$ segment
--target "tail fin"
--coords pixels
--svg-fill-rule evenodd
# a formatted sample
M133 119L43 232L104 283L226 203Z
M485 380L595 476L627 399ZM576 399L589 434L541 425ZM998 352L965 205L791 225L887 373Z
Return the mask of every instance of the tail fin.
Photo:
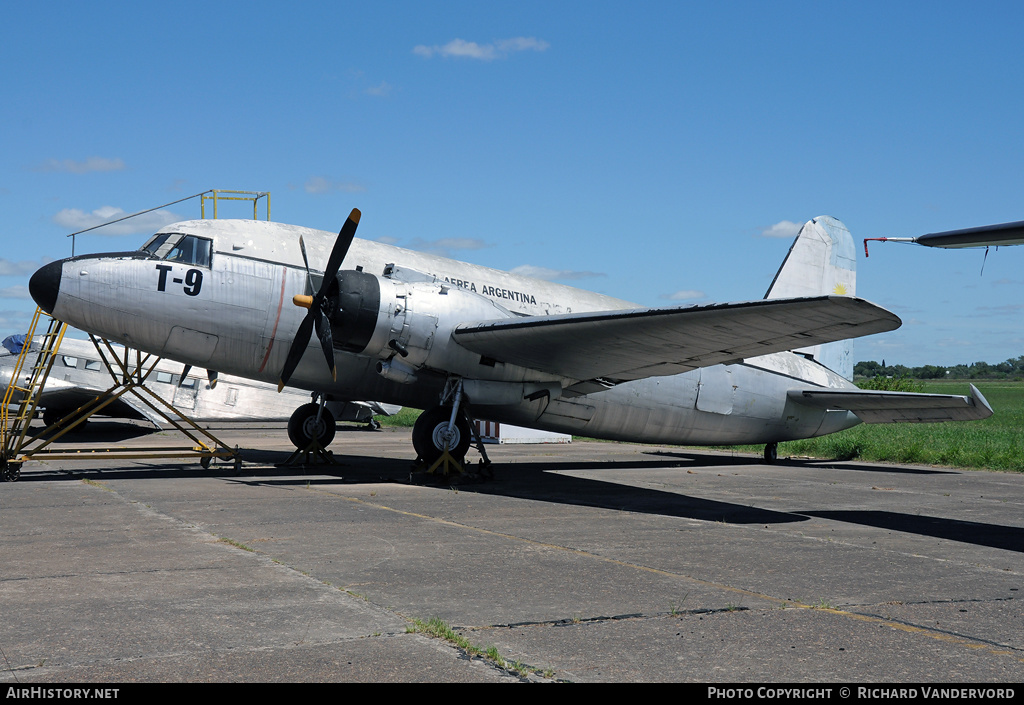
M769 299L831 295L855 296L856 272L856 250L852 236L844 224L831 216L819 216L804 224L764 298ZM851 381L853 373L852 340L842 340L795 351L810 355L820 363Z

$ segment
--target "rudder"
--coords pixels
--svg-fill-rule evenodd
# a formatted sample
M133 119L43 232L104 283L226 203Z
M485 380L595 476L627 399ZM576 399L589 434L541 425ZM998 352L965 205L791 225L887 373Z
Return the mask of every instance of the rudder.
M820 216L805 223L798 234L764 298L771 299L820 296L825 295L854 296L856 292L856 250L852 235L842 222L830 216ZM853 380L852 340L843 340L794 351L810 355L821 364L848 379Z

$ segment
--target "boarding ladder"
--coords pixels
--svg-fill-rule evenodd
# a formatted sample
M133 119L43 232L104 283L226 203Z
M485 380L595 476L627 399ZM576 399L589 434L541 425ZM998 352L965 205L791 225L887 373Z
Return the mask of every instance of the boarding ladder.
M41 394L53 364L55 353L59 348L66 329L65 324L37 308L30 324L24 345L18 355L0 410L0 432L3 442L2 475L5 480L16 480L20 474L20 462L15 462L24 444L29 425L35 415ZM38 324L45 318L47 329L37 350L31 350ZM34 353L35 357L34 364L22 380L26 362Z

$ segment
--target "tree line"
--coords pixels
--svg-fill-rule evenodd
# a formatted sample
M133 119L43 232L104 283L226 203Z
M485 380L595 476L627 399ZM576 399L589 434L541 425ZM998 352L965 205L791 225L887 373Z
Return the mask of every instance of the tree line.
M875 361L862 361L855 364L854 371L854 378L906 378L922 380L937 379L1024 379L1024 355L995 364L980 362L950 366L925 365L918 367L909 367L901 365L886 365L884 358L881 363Z

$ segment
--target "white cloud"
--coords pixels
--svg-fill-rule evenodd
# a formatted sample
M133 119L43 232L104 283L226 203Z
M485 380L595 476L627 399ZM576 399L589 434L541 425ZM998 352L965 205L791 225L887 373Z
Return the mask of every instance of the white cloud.
M550 47L548 42L531 37L516 37L510 39L498 40L491 44L479 44L456 38L443 46L435 45L431 46L423 45L417 45L412 52L427 59L436 55L448 58L465 58L488 61L500 58L506 58L511 52L528 51L544 51Z
M4 310L0 312L0 330L9 331L25 331L31 318L31 313L27 311Z
M761 236L765 237L784 238L793 238L798 234L802 225L788 220L783 220L765 229L761 232Z
M0 258L0 276L20 276L33 273L45 263L44 261L37 262L35 261L24 261L16 262L9 260Z
M522 265L509 270L512 274L534 278L549 281L556 281L575 280L596 277L601 277L608 276L604 273L587 271L557 270L545 267L530 265Z
M0 288L0 298L9 299L31 299L28 287L23 285L17 285L3 288Z
M443 238L432 241L428 241L417 238L411 242L411 249L422 251L443 256L450 257L453 250L478 250L494 246L482 240L475 238Z
M698 290L680 290L670 294L664 294L659 298L675 301L679 301L703 299L707 298L705 292Z
M380 84L365 89L364 93L374 96L381 97L386 97L390 95L393 89L392 85L383 80Z
M154 232L167 225L186 219L163 209L139 215L93 231L97 234L111 236L132 235ZM120 208L109 206L104 206L89 213L76 209L62 209L53 217L53 221L59 226L76 232L127 216L127 212Z
M49 159L35 169L36 171L49 172L67 172L79 174L94 172L119 171L125 169L125 164L120 158L110 159L98 157L91 157L83 161Z
M365 192L366 188L359 184L352 182L338 182L326 177L318 176L313 176L308 179L304 185L304 189L307 193L314 194L321 194L333 192L358 193Z

